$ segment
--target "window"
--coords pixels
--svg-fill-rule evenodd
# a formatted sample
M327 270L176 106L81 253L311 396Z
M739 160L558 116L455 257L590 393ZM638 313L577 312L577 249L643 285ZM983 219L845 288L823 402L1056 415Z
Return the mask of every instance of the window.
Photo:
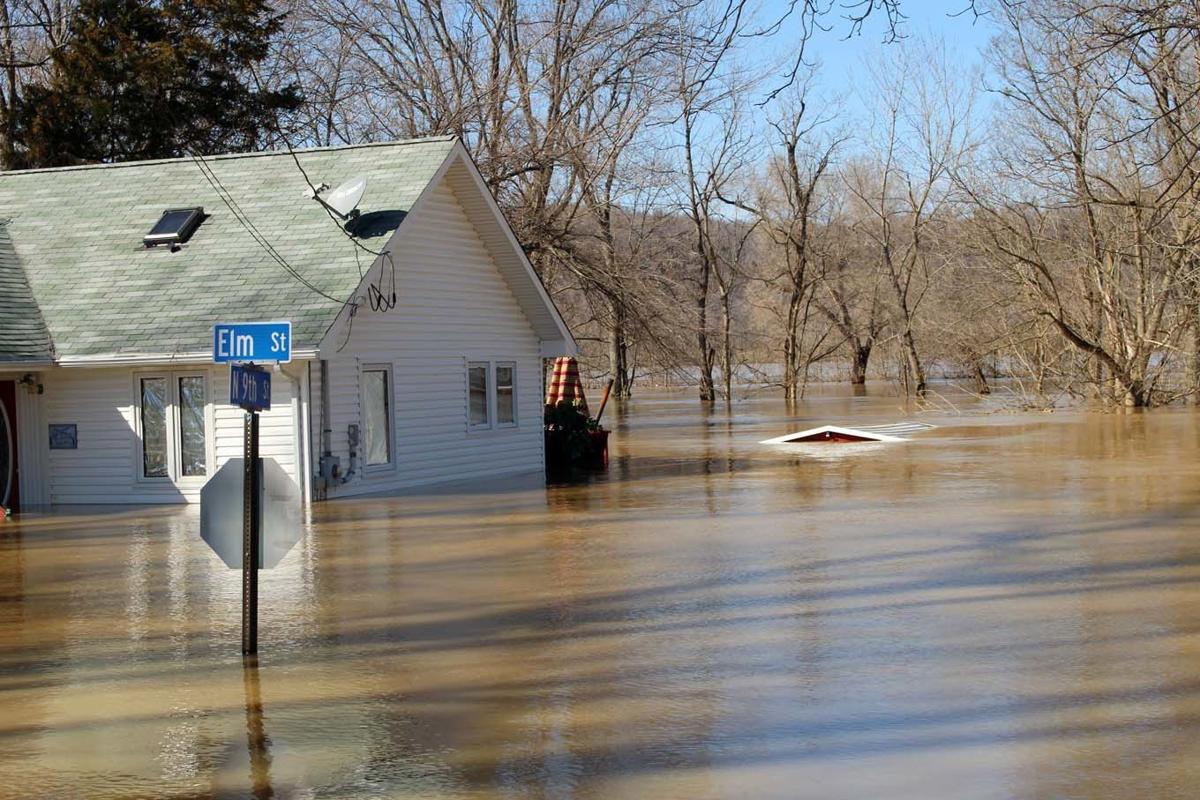
M489 364L485 363L471 363L468 368L469 416L470 428L484 428L490 425L488 380Z
M495 365L496 382L496 392L497 424L501 426L510 426L516 424L515 393L515 363L509 362L500 362Z
M139 430L141 442L140 477L147 479L172 479L207 476L206 410L207 406L206 377L199 375L149 375L139 377L137 385Z
M168 405L167 396L167 382L165 378L142 378L141 383L142 457L143 478L169 478L168 463L169 459L167 429L168 425L167 418Z
M517 427L516 361L475 361L468 363L468 416L469 430Z
M391 464L391 391L390 370L385 367L369 367L362 371L362 394L366 465L371 466Z
M205 380L198 376L185 376L178 379L178 387L180 426L180 452L181 472L182 476L202 476L206 474L205 405Z

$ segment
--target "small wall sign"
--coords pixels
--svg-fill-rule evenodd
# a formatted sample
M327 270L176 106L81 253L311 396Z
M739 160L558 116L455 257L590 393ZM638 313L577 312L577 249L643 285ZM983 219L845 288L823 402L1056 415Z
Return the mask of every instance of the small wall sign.
M49 446L51 450L76 450L78 444L76 424L49 424Z

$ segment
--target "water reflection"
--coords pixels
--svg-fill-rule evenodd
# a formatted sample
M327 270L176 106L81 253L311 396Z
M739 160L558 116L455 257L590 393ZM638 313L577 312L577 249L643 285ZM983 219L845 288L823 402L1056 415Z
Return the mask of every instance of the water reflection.
M270 769L271 765L270 742L265 729L258 664L256 657L244 657L244 672L247 746L250 768L251 795L256 800L268 800L275 796L271 783Z
M239 657L239 572L226 570L198 539L194 510L85 510L21 519L0 532L0 794L108 797L865 797L1187 797L1200 782L1200 544L1195 518L1200 489L1200 419L1191 410L1132 415L926 414L939 428L903 446L808 454L757 445L762 438L830 421L890 422L904 417L904 402L875 388L866 396L815 391L792 411L768 397L705 410L685 397L647 396L612 406L613 457L609 472L586 483L545 488L521 480L319 506L304 541L261 581L261 666L245 667Z

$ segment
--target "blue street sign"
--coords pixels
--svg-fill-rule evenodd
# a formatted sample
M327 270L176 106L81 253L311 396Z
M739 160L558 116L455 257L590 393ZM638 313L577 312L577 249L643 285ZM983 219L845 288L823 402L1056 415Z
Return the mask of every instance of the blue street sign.
M230 370L230 403L249 411L265 411L271 408L271 373L260 368L232 364Z
M249 362L260 363L286 363L291 361L291 322L263 322L259 323L228 323L215 325L213 329L213 359L215 363Z

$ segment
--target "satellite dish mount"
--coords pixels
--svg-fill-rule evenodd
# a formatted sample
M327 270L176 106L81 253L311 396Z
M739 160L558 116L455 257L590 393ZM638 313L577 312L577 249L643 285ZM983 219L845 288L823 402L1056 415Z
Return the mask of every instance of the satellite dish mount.
M344 221L352 221L359 216L358 206L367 188L367 179L363 176L355 176L344 182L328 192L325 185L318 186L312 196L316 200L329 211Z

